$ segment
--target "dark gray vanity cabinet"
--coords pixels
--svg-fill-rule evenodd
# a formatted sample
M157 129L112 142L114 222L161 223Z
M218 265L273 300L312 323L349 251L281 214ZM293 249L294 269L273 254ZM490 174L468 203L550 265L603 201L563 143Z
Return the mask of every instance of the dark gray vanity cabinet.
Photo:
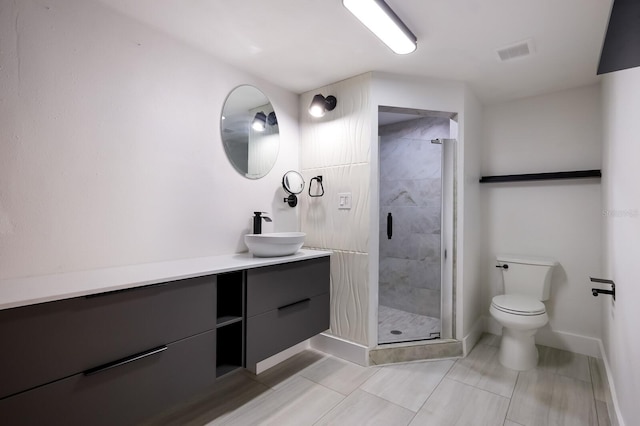
M236 369L255 364L329 328L329 256L320 258L218 274L8 309L0 311L0 425L124 425L135 424L173 406L214 385L216 378Z
M0 311L0 424L23 425L46 424L121 425L134 423L190 396L214 383L216 376L216 276L207 276L161 284L16 308Z
M330 308L330 264L329 257L315 259L247 270L246 280L247 290L246 367L253 367L256 363L328 329L330 322L329 316Z

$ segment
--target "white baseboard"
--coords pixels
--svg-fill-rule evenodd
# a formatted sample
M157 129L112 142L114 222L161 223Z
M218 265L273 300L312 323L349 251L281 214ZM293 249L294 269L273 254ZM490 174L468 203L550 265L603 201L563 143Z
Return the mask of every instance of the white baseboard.
M322 333L316 336L315 336L310 339L310 344L312 348L338 357L351 362L364 366L368 366L368 356L369 348L363 345L352 342L332 335L327 333Z
M484 316L480 316L476 322L475 322L470 331L462 340L463 350L463 356L466 357L476 344L482 335L485 329L485 320Z
M536 334L535 339L536 343L542 345L598 358L600 358L600 348L599 344L600 340L596 338L557 330L553 330L546 326L539 330ZM485 332L496 335L502 335L502 327L490 316L485 316L485 324L484 328Z
M576 334L548 329L542 328L536 335L536 343L541 345L565 350L576 353L599 358L600 356L599 339L587 336L578 335Z
M259 362L254 366L247 366L248 370L255 374L259 374L264 371L274 366L299 353L309 348L310 346L309 340L306 340L298 344L268 358L264 360Z
M610 365L609 366L608 358L605 351L604 346L601 340L598 340L599 344L600 357L603 361L605 367L606 381L607 381L613 407L608 407L609 415L612 425L626 426L620 411L616 392ZM611 415L615 415L615 419L611 417L614 417Z

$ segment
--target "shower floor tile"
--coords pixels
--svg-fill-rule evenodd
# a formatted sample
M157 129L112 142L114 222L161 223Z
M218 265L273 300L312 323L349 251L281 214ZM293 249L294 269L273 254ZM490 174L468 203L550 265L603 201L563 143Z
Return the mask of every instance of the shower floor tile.
M378 312L378 343L380 344L401 342L405 341L429 339L434 337L431 333L441 333L441 324L440 319L411 313L382 305L380 305ZM391 333L399 330L401 334Z

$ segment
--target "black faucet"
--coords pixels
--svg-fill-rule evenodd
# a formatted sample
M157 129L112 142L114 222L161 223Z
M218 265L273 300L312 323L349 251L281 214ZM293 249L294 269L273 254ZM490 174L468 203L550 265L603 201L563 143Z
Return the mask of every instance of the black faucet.
M253 234L261 234L262 232L262 219L263 219L267 222L272 222L271 218L270 218L266 216L262 216L262 214L268 214L265 212L254 212L253 223Z

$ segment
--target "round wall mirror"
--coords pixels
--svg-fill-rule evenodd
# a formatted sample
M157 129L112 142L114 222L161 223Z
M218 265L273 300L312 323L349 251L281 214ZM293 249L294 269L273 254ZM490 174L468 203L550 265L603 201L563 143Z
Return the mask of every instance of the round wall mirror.
M279 130L277 118L269 99L257 88L247 85L243 85L236 88L229 94L224 103L221 120L221 136L226 155L233 167L241 174L250 179L257 179L263 177L271 170L275 163L279 152Z
M285 190L291 194L298 194L303 191L305 182L302 176L299 172L295 171L288 171L283 177L282 183Z

